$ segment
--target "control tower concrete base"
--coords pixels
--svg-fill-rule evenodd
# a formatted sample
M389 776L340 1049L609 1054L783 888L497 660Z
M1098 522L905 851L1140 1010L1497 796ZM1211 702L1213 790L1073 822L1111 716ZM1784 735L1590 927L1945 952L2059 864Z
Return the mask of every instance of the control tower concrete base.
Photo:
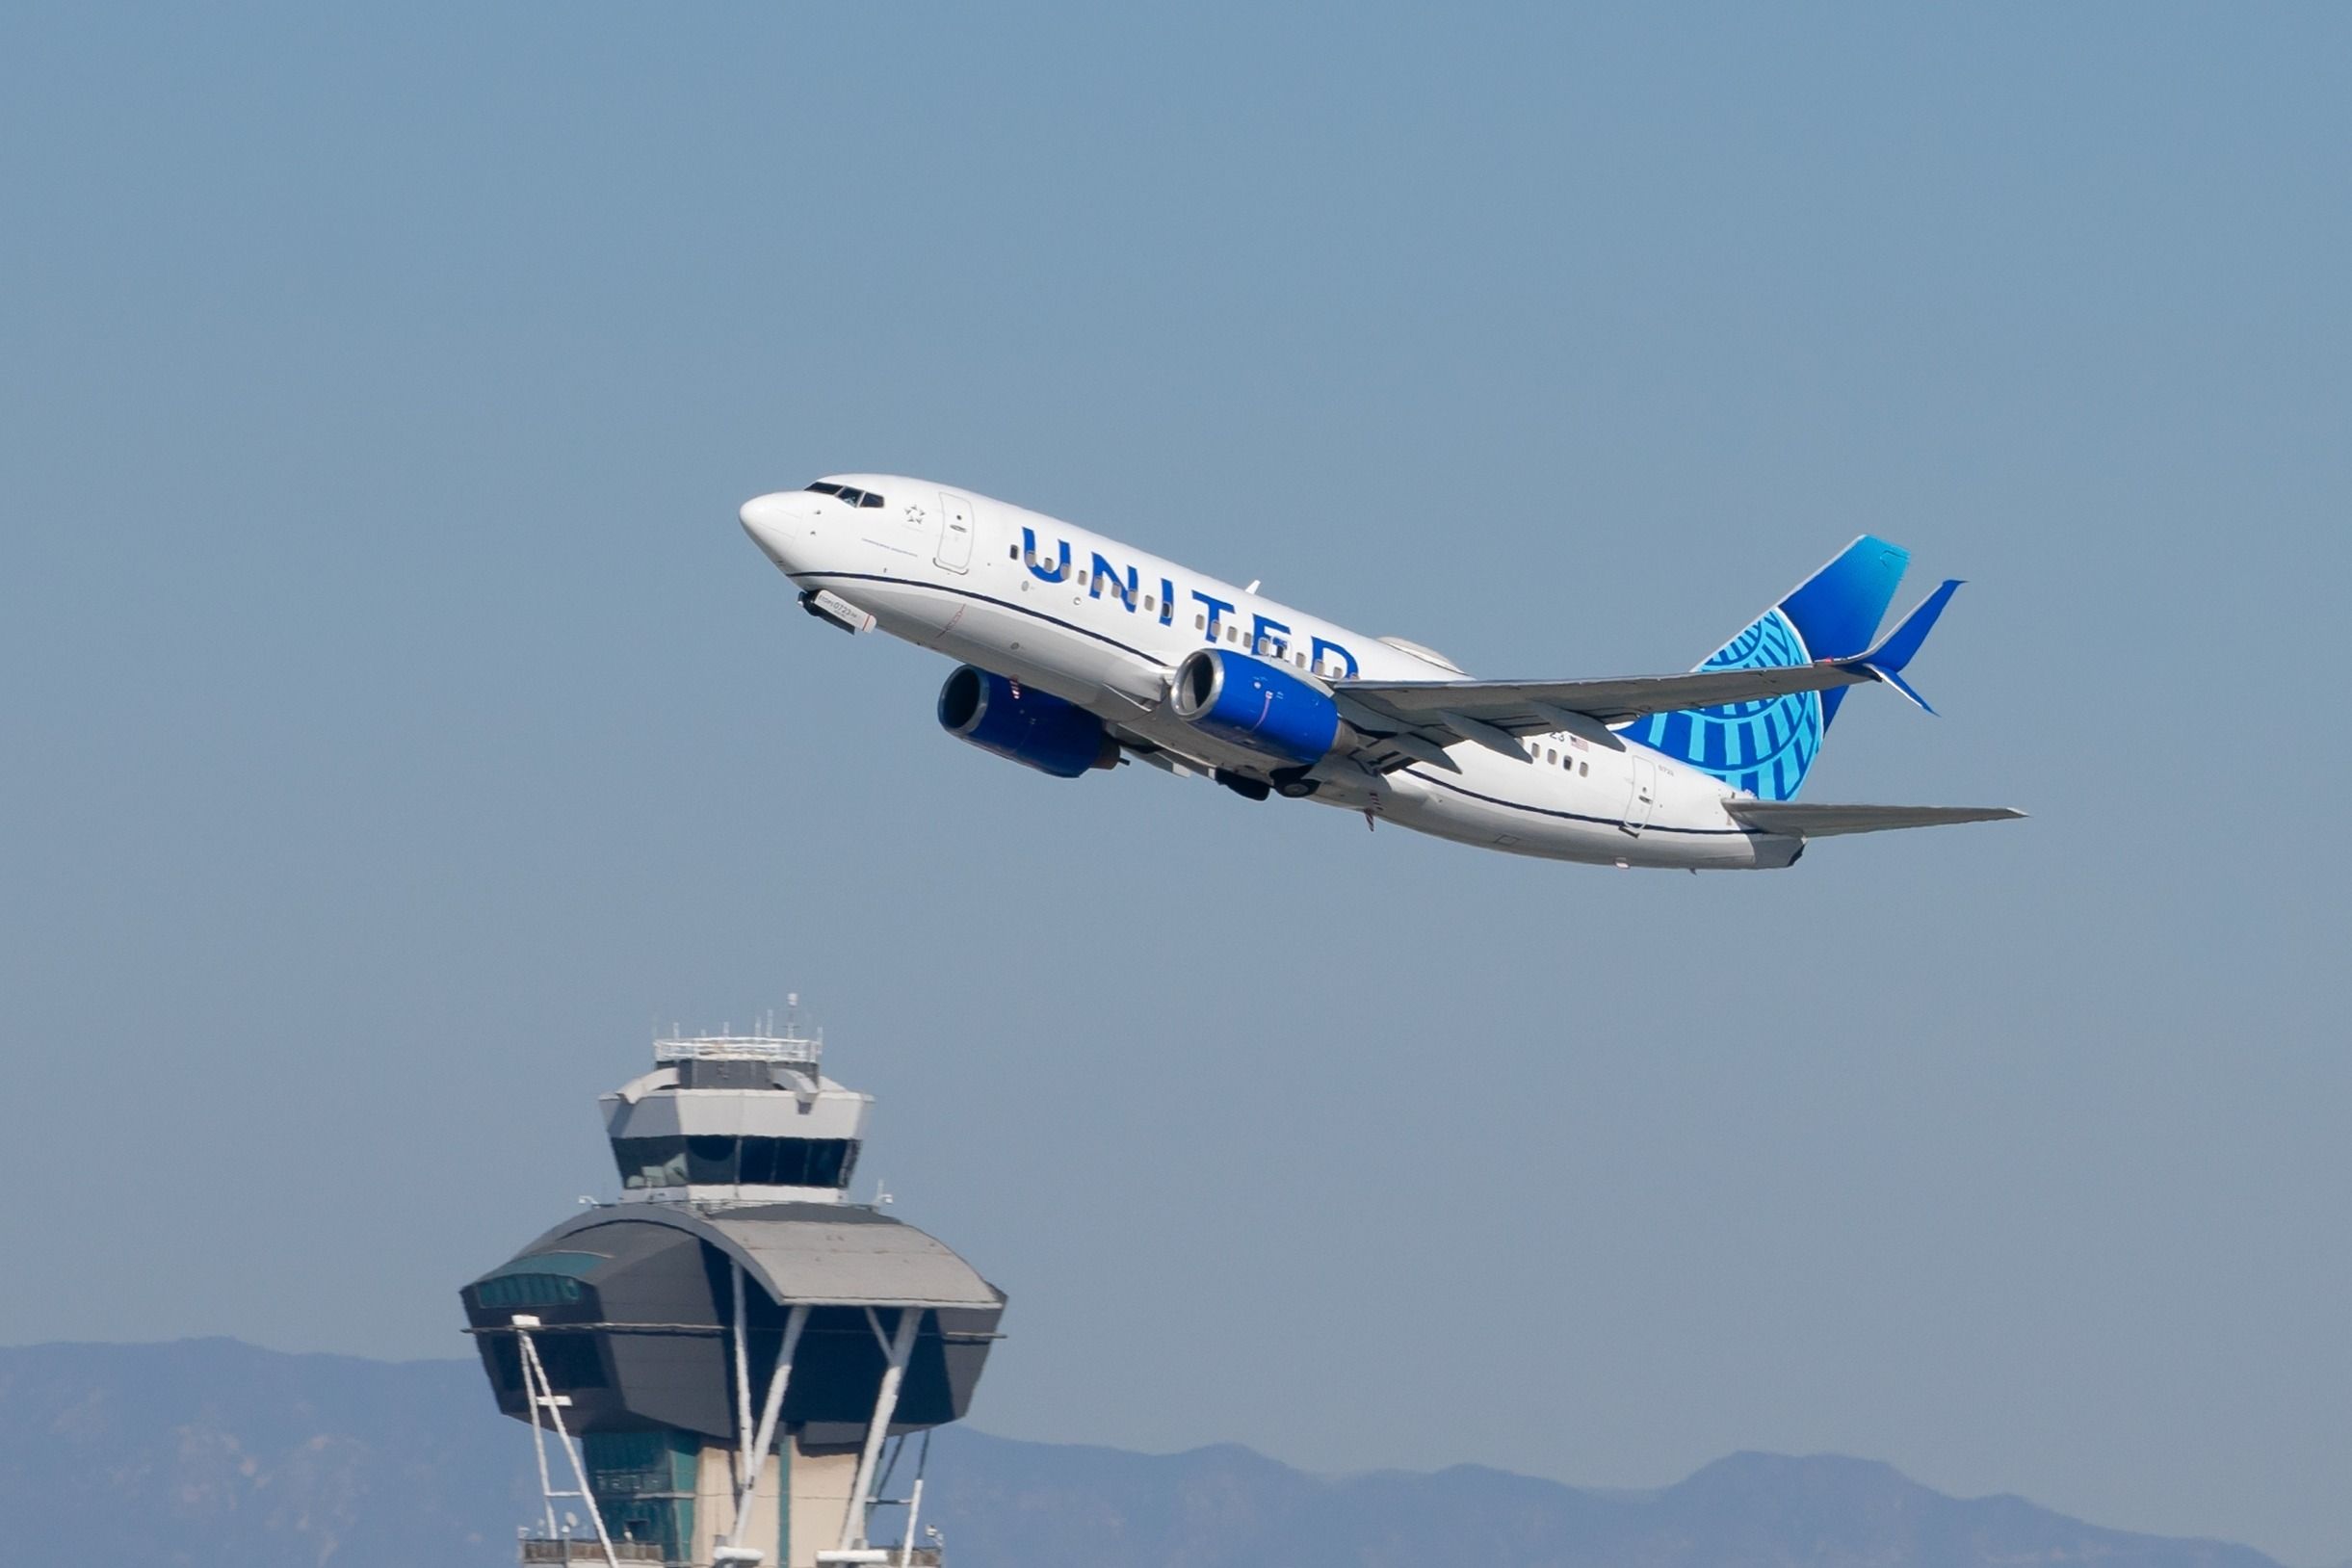
M735 1530L736 1452L718 1444L704 1447L697 1469L696 1527L691 1549L694 1563L713 1562L731 1540L783 1543L785 1555L777 1568L817 1568L822 1558L836 1559L842 1521L849 1515L861 1454L857 1446L830 1446L810 1450L797 1435L787 1437L768 1458L753 1490L743 1530ZM913 1561L935 1561L935 1555L917 1549ZM779 1516L779 1491L786 1493L784 1511Z

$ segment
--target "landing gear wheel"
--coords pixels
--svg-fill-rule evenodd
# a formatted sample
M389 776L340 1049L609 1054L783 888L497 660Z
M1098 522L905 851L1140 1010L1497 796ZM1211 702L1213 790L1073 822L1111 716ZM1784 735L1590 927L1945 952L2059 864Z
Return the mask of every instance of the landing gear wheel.
M1317 793L1321 784L1307 777L1309 771L1302 767L1276 771L1270 774L1274 790L1286 798L1298 799L1306 798Z

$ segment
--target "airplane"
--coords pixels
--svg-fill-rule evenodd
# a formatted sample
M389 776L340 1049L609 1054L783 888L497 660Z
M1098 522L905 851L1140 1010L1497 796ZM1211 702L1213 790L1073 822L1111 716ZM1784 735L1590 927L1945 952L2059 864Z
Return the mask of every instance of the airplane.
M2023 817L2010 807L1820 804L1794 799L1850 687L1880 684L1932 714L1904 672L1960 583L1947 580L1881 637L1878 626L1910 560L1905 549L1865 534L1687 673L1625 678L1477 681L1439 652L1398 637L1369 637L1116 541L970 490L897 475L841 474L745 502L739 521L760 550L800 588L799 603L816 618L854 634L877 629L960 661L937 697L937 721L954 737L1055 777L1074 778L1134 758L1182 776L1204 776L1249 799L1300 797L1464 844L1524 855L1629 868L1776 869L1793 864L1816 837Z

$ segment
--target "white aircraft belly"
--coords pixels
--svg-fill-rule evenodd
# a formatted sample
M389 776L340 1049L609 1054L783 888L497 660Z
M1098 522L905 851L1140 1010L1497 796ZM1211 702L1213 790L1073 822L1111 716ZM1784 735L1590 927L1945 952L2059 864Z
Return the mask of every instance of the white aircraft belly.
M1639 835L1625 831L1630 775L1616 758L1607 758L1589 774L1571 775L1540 763L1519 765L1459 746L1452 753L1466 765L1458 775L1418 765L1396 776L1398 794L1386 813L1401 824L1451 840L1524 855L1602 864L1658 867L1751 868L1786 865L1799 849L1796 841L1744 831L1722 811L1717 794L1698 790L1685 779L1661 784L1651 816Z

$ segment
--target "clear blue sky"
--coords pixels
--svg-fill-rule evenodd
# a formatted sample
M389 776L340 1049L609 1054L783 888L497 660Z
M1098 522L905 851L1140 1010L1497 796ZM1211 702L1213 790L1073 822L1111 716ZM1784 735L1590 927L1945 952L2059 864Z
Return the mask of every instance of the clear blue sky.
M1011 1434L1165 1448L1231 1438L1318 1468L1487 1462L1592 1484L1655 1485L1737 1447L1869 1454L1954 1491L2014 1490L2109 1525L2242 1538L2302 1564L2352 1556L2352 1379L2340 641L2352 443L2352 13L2343 8L1149 7L10 7L0 17L1 989L11 1166L26 1189L0 1219L0 1340L234 1335L390 1356L463 1354L455 1286L611 1182L590 1098L639 1069L654 1020L718 1025L804 991L831 1028L836 1071L883 1096L869 1170L1013 1294L978 1420ZM1867 693L1846 706L1811 797L2023 804L2032 823L1824 844L1785 875L1629 875L1487 856L1132 770L1063 784L951 743L929 716L940 662L808 621L733 521L745 495L854 468L921 472L1065 515L1500 677L1680 668L1854 534L1878 530L1970 586L1913 671L1945 719Z

